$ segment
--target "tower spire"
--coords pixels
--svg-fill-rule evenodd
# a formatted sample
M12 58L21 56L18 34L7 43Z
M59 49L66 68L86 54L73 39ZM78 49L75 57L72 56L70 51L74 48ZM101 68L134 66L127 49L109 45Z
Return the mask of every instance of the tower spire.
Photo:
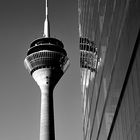
M44 25L44 37L49 38L50 36L50 26L49 22L48 9L48 0L46 0L46 4L44 5L46 5L45 10L46 11L45 14L46 15Z

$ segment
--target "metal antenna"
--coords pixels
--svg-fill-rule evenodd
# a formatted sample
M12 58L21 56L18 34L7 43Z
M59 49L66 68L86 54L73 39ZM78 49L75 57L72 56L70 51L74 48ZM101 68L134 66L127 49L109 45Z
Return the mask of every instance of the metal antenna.
M50 26L49 22L48 9L48 0L46 0L46 8L45 6L46 10L46 16L44 24L44 37L49 38L50 36Z

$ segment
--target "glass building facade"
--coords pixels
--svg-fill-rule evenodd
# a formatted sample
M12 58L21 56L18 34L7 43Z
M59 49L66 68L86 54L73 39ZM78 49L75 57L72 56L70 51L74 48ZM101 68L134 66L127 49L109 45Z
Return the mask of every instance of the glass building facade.
M78 0L78 11L79 29L80 59L81 81L82 102L83 120L83 139L86 140L140 140L140 40L140 0Z

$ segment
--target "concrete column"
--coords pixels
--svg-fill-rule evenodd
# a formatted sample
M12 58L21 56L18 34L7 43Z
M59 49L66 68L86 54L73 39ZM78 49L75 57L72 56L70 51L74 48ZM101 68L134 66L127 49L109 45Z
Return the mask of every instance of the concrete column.
M40 119L40 140L55 140L55 136L54 123L54 117L53 102L53 89L49 88L47 87L49 86L42 86L44 87L40 87L41 91L41 109L40 116L41 114Z
M40 140L55 140L55 136L54 121L54 116L53 99L53 91L54 87L55 87L53 82L52 82L54 79L54 77L52 77L52 71L51 69L43 68L35 71L32 75L34 79L37 83L40 88L41 92L41 104L40 121Z

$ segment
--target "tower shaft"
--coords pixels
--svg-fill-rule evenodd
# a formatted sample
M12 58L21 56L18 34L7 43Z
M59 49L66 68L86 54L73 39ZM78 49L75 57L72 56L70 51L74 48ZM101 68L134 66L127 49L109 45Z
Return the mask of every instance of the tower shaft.
M58 75L58 71L57 70L55 71L51 69L46 68L42 68L35 71L32 76L37 83L40 88L41 92L41 103L40 120L40 140L55 140L55 134L54 119L54 115L53 98L53 90L55 86L55 85L57 83L53 82L54 78L56 82L56 79L54 77L54 75L56 75L55 77L59 77L56 74L57 73Z
M40 120L40 140L55 140L55 136L54 121L54 117L53 102L53 89L48 88L47 85L42 88L41 86L41 105Z

